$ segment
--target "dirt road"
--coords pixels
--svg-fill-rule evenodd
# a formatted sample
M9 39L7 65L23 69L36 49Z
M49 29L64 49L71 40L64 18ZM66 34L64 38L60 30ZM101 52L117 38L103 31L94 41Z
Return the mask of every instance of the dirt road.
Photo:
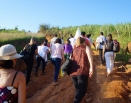
M97 51L94 51L94 67L95 65L94 72L95 70L93 77L89 79L89 81L88 90L86 95L82 101L81 103L131 103L131 72L129 71L130 69L123 71L123 68L118 69L119 66L123 64L115 63L117 69L114 72L111 77L106 77L106 67L104 66L100 66L100 64ZM32 72L31 82L27 85L27 102L25 103L73 103L74 93L75 88L74 87L73 85L70 77L66 75L67 76L62 77L59 79L60 83L58 86L53 86L53 65L50 63L49 62L46 68L46 75L40 75L37 77L34 76L34 72Z

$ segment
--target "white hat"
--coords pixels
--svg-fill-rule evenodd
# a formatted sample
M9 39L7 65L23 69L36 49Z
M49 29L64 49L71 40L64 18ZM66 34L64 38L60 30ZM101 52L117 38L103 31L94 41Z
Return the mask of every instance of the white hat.
M14 46L10 44L7 44L0 47L0 60L12 60L17 58L21 58L23 56L19 54L18 54L15 47Z

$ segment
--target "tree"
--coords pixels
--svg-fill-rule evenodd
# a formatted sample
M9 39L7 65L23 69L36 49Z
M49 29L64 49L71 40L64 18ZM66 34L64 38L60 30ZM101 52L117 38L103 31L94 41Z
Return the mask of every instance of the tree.
M39 31L37 32L42 33L43 33L50 28L49 24L41 24L39 27Z

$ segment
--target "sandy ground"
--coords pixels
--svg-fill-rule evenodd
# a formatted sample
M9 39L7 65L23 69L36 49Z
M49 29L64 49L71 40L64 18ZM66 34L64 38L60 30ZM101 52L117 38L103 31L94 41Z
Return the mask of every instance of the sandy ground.
M131 103L131 74L130 69L121 68L119 67L123 64L120 62L115 62L115 65L114 72L111 76L107 77L106 74L106 66L100 66L99 58L98 56L98 52L96 51L94 51L94 74L92 78L89 78L89 80L88 89L86 94L81 103ZM67 75L59 79L60 83L59 85L55 86L53 86L53 77L54 69L53 65L49 62L47 65L45 72L46 72L46 75L41 75L41 71L39 71L39 76L35 78L34 71L32 71L31 81L27 86L27 99L26 103L73 103L74 93L75 89L72 83L71 78ZM35 69L35 64L34 67Z

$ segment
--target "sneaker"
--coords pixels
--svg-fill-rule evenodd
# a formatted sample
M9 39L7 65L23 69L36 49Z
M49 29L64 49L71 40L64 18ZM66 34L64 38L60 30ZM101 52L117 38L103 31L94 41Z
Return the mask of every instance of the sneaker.
M53 85L55 86L59 85L59 82L54 82Z

